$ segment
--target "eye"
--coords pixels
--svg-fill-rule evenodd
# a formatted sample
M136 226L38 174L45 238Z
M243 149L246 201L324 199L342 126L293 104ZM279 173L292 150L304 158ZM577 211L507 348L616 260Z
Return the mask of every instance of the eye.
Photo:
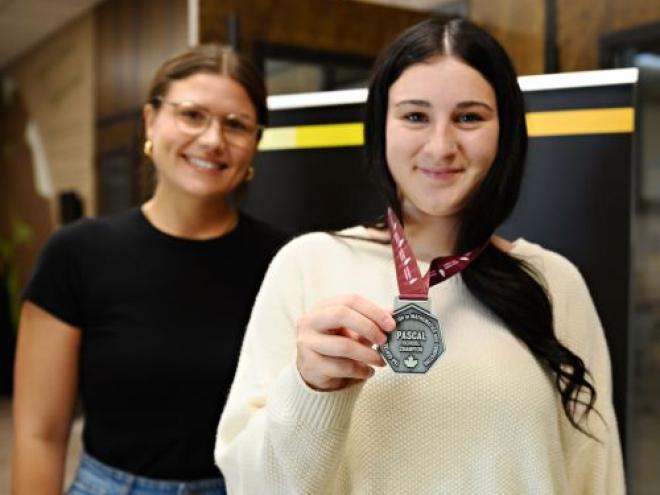
M456 117L456 121L461 124L471 124L479 122L484 120L480 114L473 112L468 112L460 114Z
M247 123L243 121L239 118L232 115L227 115L224 120L224 125L227 130L241 132L249 132L252 127Z
M404 114L403 119L407 121L407 122L416 123L424 123L429 122L429 118L428 117L425 113L421 112L411 112Z
M205 123L208 118L207 114L203 110L194 108L181 108L179 114L179 116L189 124L194 124L201 125Z

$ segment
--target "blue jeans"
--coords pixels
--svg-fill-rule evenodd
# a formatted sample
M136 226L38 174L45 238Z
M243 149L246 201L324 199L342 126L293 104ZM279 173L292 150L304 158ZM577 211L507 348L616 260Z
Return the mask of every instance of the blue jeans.
M226 495L224 480L220 478L214 478L187 482L181 481L161 480L136 476L124 471L116 469L101 462L87 454L83 453L76 476L68 492L69 495Z

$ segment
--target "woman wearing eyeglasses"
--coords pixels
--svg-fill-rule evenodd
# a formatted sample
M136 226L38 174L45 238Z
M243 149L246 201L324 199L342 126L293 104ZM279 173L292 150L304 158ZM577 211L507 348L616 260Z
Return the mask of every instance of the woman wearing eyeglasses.
M189 50L165 62L155 74L143 112L146 138L144 152L152 159L158 177L154 196L139 208L106 218L82 220L57 232L45 247L26 292L19 333L14 404L15 430L13 494L54 494L62 492L67 443L76 399L80 392L85 416L83 457L69 494L123 493L144 495L174 493L225 494L224 481L213 460L215 430L233 376L245 325L265 270L284 237L270 227L238 212L231 200L232 194L253 176L252 161L267 118L264 83L250 65L228 49L215 45L206 45Z

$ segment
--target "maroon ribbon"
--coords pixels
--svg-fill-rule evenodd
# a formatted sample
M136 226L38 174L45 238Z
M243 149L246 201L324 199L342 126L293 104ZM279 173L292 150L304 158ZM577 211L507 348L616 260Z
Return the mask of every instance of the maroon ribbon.
M485 247L485 245L467 252L466 254L439 257L432 260L428 272L422 276L415 256L398 219L392 208L388 206L387 215L387 221L391 236L391 244L395 263L400 299L427 300L429 287L444 281L463 270L473 262Z

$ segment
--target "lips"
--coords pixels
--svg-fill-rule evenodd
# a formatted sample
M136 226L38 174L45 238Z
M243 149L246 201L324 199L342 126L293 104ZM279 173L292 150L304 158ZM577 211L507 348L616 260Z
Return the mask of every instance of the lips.
M228 164L225 162L198 157L183 155L183 156L187 163L197 170L209 173L219 172L228 168Z
M464 171L460 168L446 168L416 167L416 169L426 177L436 180L448 180L456 177Z

